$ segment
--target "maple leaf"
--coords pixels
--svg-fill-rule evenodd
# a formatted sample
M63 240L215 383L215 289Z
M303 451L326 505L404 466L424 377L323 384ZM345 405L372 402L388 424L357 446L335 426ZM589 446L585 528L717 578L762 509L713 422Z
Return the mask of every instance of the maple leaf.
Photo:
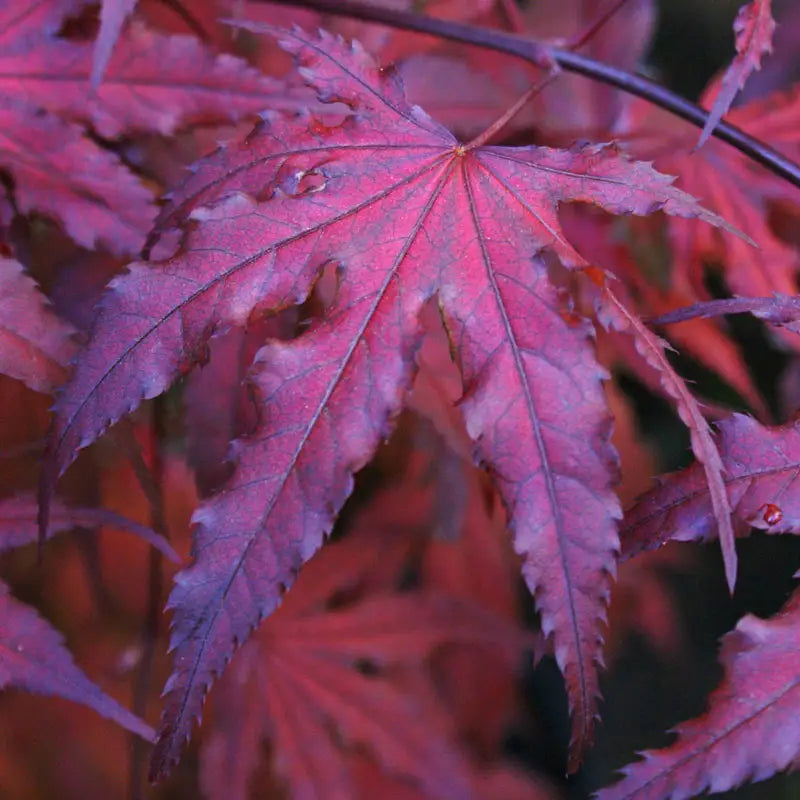
M240 59L227 54L215 55L192 36L159 34L133 24L121 37L107 66L102 84L93 91L89 90L92 66L90 45L62 38L41 36L20 53L13 51L0 59L0 95L60 114L71 120L89 124L105 137L115 137L132 130L170 134L179 127L192 123L211 123L238 119L247 115L256 116L264 107L296 109L309 98L289 89L282 81L265 76Z
M100 237L120 252L131 252L138 249L155 213L150 194L113 154L101 149L82 135L80 129L59 119L42 115L36 105L29 102L24 90L20 92L12 71L0 88L3 105L0 115L0 167L8 171L15 180L15 199L18 209L24 213L37 210L63 221L69 234L82 245L92 248ZM0 11L0 75L11 64L25 63L28 53L42 41L58 41L55 35L63 19L86 3L80 1L37 0L24 8L8 3Z
M702 716L676 727L677 741L665 749L643 753L644 760L626 767L624 780L597 793L597 800L684 800L705 791L721 792L737 786L747 780L760 781L796 763L800 755L800 736L797 724L797 707L800 700L800 675L797 663L797 651L800 644L800 593L796 591L778 615L766 620L750 615L743 617L732 632L723 637L721 660L725 669L723 681L710 698L708 711Z
M648 330L642 321L619 301L610 289L606 287L599 301L598 314L601 321L606 327L629 332L633 337L638 351L645 359L649 365L659 372L664 389L675 402L680 417L689 429L692 449L697 459L702 465L714 516L718 526L728 587L732 594L735 584L737 559L736 555L730 505L723 477L723 464L709 427L697 402L680 376L674 371L665 354L665 342Z
M123 25L137 4L138 0L103 0L100 17L100 27L95 42L91 75L91 88L96 89L102 80L114 47L120 35Z
M351 747L360 745L369 749L387 770L414 778L432 797L466 797L468 782L463 758L448 732L447 715L433 697L404 686L403 680L391 679L400 666L417 671L434 648L456 641L508 648L508 629L491 615L481 615L479 608L434 594L415 593L365 600L354 607L301 618L276 613L244 648L231 668L231 685L246 694L231 709L241 708L241 700L247 697L247 716L227 722L240 732L258 725L257 743L271 729L279 767L294 788L293 797L352 797L341 747L330 735L329 726ZM227 746L241 738L226 731L215 746ZM368 663L377 674L362 674L357 664ZM221 779L226 771L209 770ZM426 736L418 735L422 726Z
M21 265L13 259L0 259L0 372L23 381L31 388L37 391L50 392L66 378L66 367L75 351L71 338L74 329L49 309L45 297L38 291L35 281L25 274Z
M356 746L367 750L388 773L405 776L428 797L468 797L471 774L433 681L430 659L443 646L461 645L493 653L506 665L517 661L531 638L511 623L470 602L427 590L407 592L387 591L386 585L398 585L412 543L410 522L424 525L434 508L433 495L410 476L406 483L377 495L346 538L324 549L308 563L280 609L266 620L230 666L214 700L214 717L202 750L202 785L208 796L243 798L261 755L260 740L270 738L277 768L290 784L293 798L355 797L350 759ZM379 564L388 581L375 581L374 568ZM403 502L407 513L391 514Z
M800 505L796 489L797 477L800 466L800 428L795 422L772 429L765 427L752 418L739 413L718 423L720 454L726 487L735 518L746 531L753 527L772 533L800 533ZM659 486L644 495L626 515L621 531L622 558L626 559L669 541L708 541L716 535L717 529L706 480L698 464L663 478Z
M397 76L377 69L363 51L323 34L314 39L297 30L284 35L284 45L300 61L300 74L318 90L320 101L341 103L349 109L340 125L304 115L292 120L271 117L248 137L199 162L162 217L162 225L189 218L185 241L177 255L160 264L133 263L128 274L114 280L71 381L57 402L42 488L42 523L46 527L48 494L76 453L144 399L159 394L199 355L210 335L257 312L303 302L325 263L340 264L338 294L324 318L296 341L268 344L258 355L251 379L260 396L262 425L238 447L238 469L224 490L195 513L195 565L178 576L171 598L176 671L169 681L167 711L153 773L160 776L175 758L212 678L261 617L273 610L299 567L318 547L352 488L352 474L368 461L397 411L412 373L420 310L437 291L467 391L460 407L479 459L492 469L507 507L523 569L567 681L574 717L572 769L590 737L595 713L602 620L617 546L613 458L600 368L593 357L588 323L567 321L538 251L548 248L570 267L586 263L560 232L558 203L584 200L616 213L645 214L660 210L726 225L645 163L628 161L611 145L580 146L570 150L465 146L405 99Z
M63 221L69 235L82 245L91 249L100 241L116 253L139 252L155 215L152 194L114 154L96 144L75 124L90 125L105 138L135 130L169 134L182 124L220 122L256 114L265 106L296 108L299 100L282 82L267 78L241 60L228 55L215 56L190 36L161 36L135 25L121 37L106 69L104 83L91 92L92 48L89 43L57 36L57 23L83 4L50 2L35 3L24 13L10 3L0 13L0 166L15 178L14 195L19 210L26 213L36 210Z
M569 238L581 252L591 253L593 263L619 278L614 284L615 293L625 306L643 316L659 315L659 320L692 302L695 296L693 289L673 274L668 282L665 278L668 265L660 260L668 248L661 235L664 231L663 221L653 218L630 219L622 226L613 218L585 207L566 208L562 216ZM766 418L769 413L738 347L717 322L698 318L691 318L669 329L669 338L683 354L687 353L718 374L745 399L753 410ZM609 339L615 341L614 360L624 359L626 369L633 371L641 381L656 393L664 393L660 378L619 334L609 333ZM649 320L650 325L657 324L655 320Z
M689 220L669 219L669 229L673 255L672 283L692 288L696 299L707 299L708 295L703 283L704 262L722 264L726 285L735 295L762 296L774 293L789 295L796 293L795 276L800 260L796 249L777 237L769 226L769 203L775 199L784 199L796 205L799 197L795 187L784 186L725 143L712 140L700 152L691 154L695 134L685 126L656 113L640 102L633 105L631 113L630 147L637 156L652 159L657 167L680 175L679 186L698 197L758 243L758 249L744 246L743 240L733 237L720 237ZM733 110L728 119L754 137L768 140L778 150L794 158L800 153L800 93L796 88L784 93L776 93ZM785 339L797 348L797 338L786 334Z
M727 112L737 93L743 86L750 74L760 68L762 55L771 52L775 23L772 17L771 0L753 0L740 8L734 23L737 55L729 66L721 80L719 91L702 131L697 147L702 147L711 136L715 127Z
M84 705L151 742L156 737L152 728L108 696L83 673L63 644L61 635L37 614L36 610L12 598L7 586L0 581L0 688L12 687L43 695L55 695ZM104 509L71 508L59 502L54 505L53 534L79 526L92 527L109 526L134 534L158 549L172 560L179 561L177 555L166 540L148 528ZM0 552L37 541L36 500L28 494L0 500Z
M0 688L12 687L43 695L55 695L88 706L100 714L149 741L153 740L155 733L149 726L100 690L74 663L68 650L64 647L60 634L38 616L35 610L13 599L5 585L0 582Z
M35 108L9 100L0 110L0 166L14 178L14 199L19 210L24 213L39 211L62 221L67 232L75 241L87 248L94 248L100 240L118 254L139 250L155 216L151 193L122 163L114 154L97 146L76 126L53 116L38 116Z

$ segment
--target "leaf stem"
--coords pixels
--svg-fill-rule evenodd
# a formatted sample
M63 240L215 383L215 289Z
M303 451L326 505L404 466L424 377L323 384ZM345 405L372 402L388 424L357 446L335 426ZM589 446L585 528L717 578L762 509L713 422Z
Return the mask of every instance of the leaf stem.
M571 50L579 49L594 37L613 17L629 0L617 0L614 4L608 7L605 12L596 19L587 29L565 42L565 46Z
M701 129L708 118L708 112L663 86L641 75L630 73L581 54L537 40L501 31L394 9L373 6L356 0L268 0L279 4L298 6L417 32L493 50L518 57L547 70L554 61L563 69L615 87L646 100L672 113ZM760 140L725 122L720 122L713 131L713 136L731 145L749 158L800 189L800 164L786 157Z
M529 102L562 72L555 64L554 69L540 81L533 85L524 93L497 119L483 132L463 146L465 150L470 150L485 145L492 137L506 126Z

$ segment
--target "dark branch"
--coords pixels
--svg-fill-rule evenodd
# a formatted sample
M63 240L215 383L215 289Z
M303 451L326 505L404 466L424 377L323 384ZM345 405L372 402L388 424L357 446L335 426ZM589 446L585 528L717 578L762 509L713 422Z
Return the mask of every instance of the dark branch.
M762 320L795 329L800 321L800 298L782 295L774 295L767 297L738 297L706 301L677 309L646 321L652 325L664 325L678 323L697 318L709 318L732 314L751 313Z
M414 13L373 6L352 0L269 0L280 4L306 7L321 11L427 34L516 56L545 69L550 69L554 62L563 69L615 87L646 100L676 115L702 129L708 117L708 113L696 105L646 77L630 73L580 54L525 37L496 30L426 16ZM800 189L800 165L738 128L721 121L714 130L713 136L731 145L748 157Z

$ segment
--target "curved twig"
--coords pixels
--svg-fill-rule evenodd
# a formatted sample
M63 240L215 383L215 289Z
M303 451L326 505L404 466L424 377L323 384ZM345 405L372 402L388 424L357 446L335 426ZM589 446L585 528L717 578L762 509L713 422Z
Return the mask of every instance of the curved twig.
M642 98L668 111L702 129L708 117L708 112L657 83L641 75L630 73L581 54L526 37L501 31L427 16L415 13L374 6L354 0L268 0L280 4L298 6L427 34L516 56L545 69L549 69L554 62L566 71L574 72ZM714 130L713 136L728 143L749 158L800 189L800 164L786 157L760 140L725 122L720 122Z

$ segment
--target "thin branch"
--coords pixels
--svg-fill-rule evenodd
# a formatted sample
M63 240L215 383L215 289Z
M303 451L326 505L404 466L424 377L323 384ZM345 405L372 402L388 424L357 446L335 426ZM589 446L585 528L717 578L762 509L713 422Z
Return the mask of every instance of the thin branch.
M353 0L268 0L284 5L298 6L427 34L516 56L547 70L555 62L563 69L615 87L651 102L702 129L708 117L708 112L664 87L643 76L630 73L586 56L533 39L492 29L420 15L415 13L374 6ZM731 145L749 158L800 189L800 165L730 123L720 122L714 130L713 136Z
M732 314L750 313L763 320L778 325L795 329L800 321L800 298L792 296L774 295L765 297L738 297L705 301L677 309L645 321L651 325L664 325L678 323L697 318L710 318Z

